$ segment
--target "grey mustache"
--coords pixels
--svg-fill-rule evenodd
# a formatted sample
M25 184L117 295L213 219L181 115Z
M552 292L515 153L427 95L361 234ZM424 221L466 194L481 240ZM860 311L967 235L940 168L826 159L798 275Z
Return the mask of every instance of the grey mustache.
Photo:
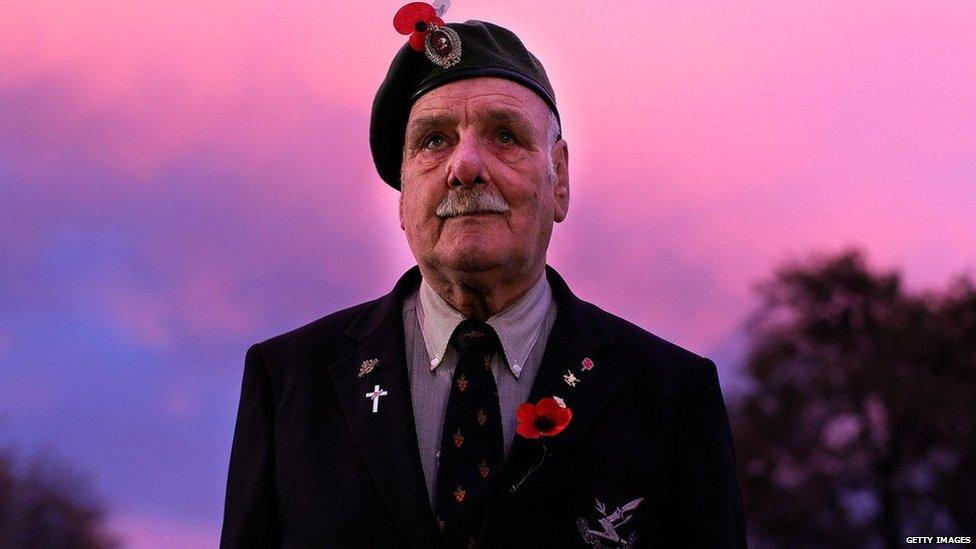
M489 190L486 186L470 190L458 191L451 191L442 200L434 213L439 217L444 218L477 213L505 213L509 211L510 207L506 200L494 190Z

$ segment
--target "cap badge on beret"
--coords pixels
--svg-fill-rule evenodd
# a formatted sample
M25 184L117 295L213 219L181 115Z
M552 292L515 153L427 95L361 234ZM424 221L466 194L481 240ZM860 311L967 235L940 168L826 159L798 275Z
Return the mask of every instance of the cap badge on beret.
M424 52L427 58L433 63L446 69L459 62L461 55L461 41L457 32L446 26L440 17L445 13L450 4L449 0L436 0L434 5L423 2L412 2L401 7L396 14L393 21L395 29L401 34L410 35L409 42L411 48L418 52Z

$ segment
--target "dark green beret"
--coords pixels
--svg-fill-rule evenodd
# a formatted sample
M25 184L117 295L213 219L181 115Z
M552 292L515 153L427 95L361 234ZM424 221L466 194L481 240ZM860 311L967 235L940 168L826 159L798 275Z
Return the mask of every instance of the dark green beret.
M406 44L397 53L374 99L370 124L370 143L373 159L379 174L384 181L396 189L400 190L400 172L406 125L412 105L419 97L437 87L458 80L483 76L504 78L523 85L538 94L559 118L553 89L542 65L536 57L528 51L517 36L509 30L488 22L470 20L463 23L449 23L445 25L457 33L461 43L461 55L459 61L446 69L428 59L424 52L418 52Z

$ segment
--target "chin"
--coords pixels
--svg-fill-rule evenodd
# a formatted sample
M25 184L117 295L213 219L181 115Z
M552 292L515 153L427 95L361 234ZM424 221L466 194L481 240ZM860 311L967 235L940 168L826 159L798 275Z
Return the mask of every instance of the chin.
M458 254L444 262L454 270L466 272L477 272L486 271L498 266L501 262L487 254L475 253Z
M472 242L465 246L461 246L444 254L442 264L453 270L464 272L478 272L490 270L505 263L505 254L501 254L498 250L480 243L476 244Z

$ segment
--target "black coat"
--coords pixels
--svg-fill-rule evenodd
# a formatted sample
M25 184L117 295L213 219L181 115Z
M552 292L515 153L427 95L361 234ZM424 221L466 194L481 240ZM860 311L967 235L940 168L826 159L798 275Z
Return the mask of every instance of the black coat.
M729 426L714 363L575 297L551 266L545 269L559 308L530 400L558 394L574 412L567 430L546 440L545 459L530 473L544 453L540 440L517 439L487 488L469 496L469 503L487 509L478 547L745 547L744 523ZM414 267L382 298L343 310L251 347L246 357L241 398L230 462L221 547L437 547L440 542L428 498L418 450L405 356L401 301L421 281L418 267ZM366 396L378 383L386 392L375 414ZM363 362L378 359L373 371L360 375ZM572 388L564 380L569 371L581 380ZM589 370L581 366L587 357L593 362Z

